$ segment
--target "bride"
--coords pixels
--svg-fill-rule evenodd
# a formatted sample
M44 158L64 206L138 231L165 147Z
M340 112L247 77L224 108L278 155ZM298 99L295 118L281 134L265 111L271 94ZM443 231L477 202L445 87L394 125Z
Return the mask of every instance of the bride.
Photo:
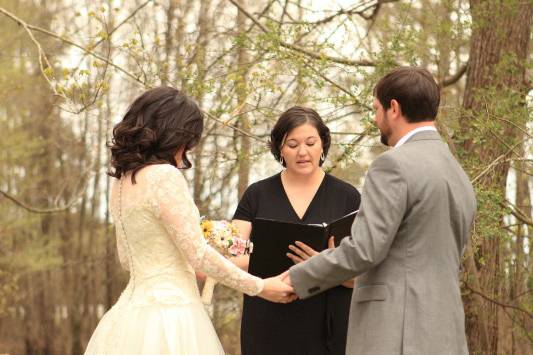
M85 355L146 355L150 354L169 355L200 355L225 354L201 301L195 278L195 269L228 286L252 296L258 296L274 302L288 303L296 298L293 289L281 281L281 276L263 280L243 272L207 245L201 233L199 213L190 195L184 178L178 167L191 168L186 152L198 144L203 128L203 117L196 103L172 87L159 87L148 91L135 100L121 122L114 128L111 149L114 182L111 189L110 210L116 225L118 254L121 264L130 272L130 280L116 304L101 319L87 346Z

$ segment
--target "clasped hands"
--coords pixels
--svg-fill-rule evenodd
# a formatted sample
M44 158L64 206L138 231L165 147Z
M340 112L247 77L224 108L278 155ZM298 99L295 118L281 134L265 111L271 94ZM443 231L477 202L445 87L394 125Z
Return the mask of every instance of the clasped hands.
M263 292L260 293L259 296L273 302L282 303L290 303L298 298L294 291L288 270L283 273L275 277L263 280L265 281ZM295 245L290 245L289 248L293 253L288 252L287 256L296 264L307 260L311 257L320 253L303 243L296 240ZM354 279L345 281L342 285L348 288L354 288ZM335 248L334 239L332 235L328 241L328 248L331 249Z
M298 298L290 282L289 270L277 276L265 279L264 280L264 286L262 292L257 295L269 301L279 303L290 303Z

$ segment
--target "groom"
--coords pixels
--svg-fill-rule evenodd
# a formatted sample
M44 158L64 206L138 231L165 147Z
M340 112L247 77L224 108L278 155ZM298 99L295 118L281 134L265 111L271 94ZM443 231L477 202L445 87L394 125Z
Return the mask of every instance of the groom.
M464 325L464 314L459 285L459 274L461 259L475 214L476 204L473 188L467 176L441 139L434 126L440 99L439 88L428 71L414 67L400 67L381 78L374 90L375 122L381 134L382 143L394 148L381 155L372 163L366 176L359 213L353 224L350 237L344 239L339 247L327 250L291 268L284 281L293 286L297 295L302 299L311 297L358 275L352 299L346 355L421 355L468 354Z

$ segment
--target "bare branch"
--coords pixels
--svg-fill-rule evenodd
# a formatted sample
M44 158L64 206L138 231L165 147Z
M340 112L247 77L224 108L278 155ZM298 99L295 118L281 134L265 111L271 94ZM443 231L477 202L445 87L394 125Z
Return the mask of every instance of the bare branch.
M30 25L25 22L1 7L0 8L0 13L2 13L16 22L27 30L29 35L33 31L39 32L60 40L63 42L75 47L109 65L116 69L143 86L148 86L141 79L126 70L113 62L89 49L84 47L69 39L65 37L55 33L42 28L36 26ZM47 80L54 91L53 84L48 80ZM33 37L32 35L29 37Z
M228 54L231 52L236 48L237 44L233 43L231 47L223 52L210 64L206 66L206 71L208 71L217 63ZM267 12L270 8L274 2L274 0L271 0L259 15L259 18L263 17ZM245 30L244 34L248 34L256 25L257 24L253 23Z
M331 15L319 20L310 22L302 21L297 21L285 22L282 24L299 24L320 25L325 24L330 22L336 18L343 15L349 16L356 15L366 20L370 20L374 18L377 14L377 10L385 3L391 3L400 1L398 0L387 0L381 1L371 1L367 3L359 3L348 9L341 9ZM370 9L372 9L372 12L369 16L364 13ZM361 9L362 5L365 7Z
M509 201L507 199L504 204L501 205L511 208L511 214L521 222L530 226L533 226L533 220L529 217L521 210L515 205Z
M513 147L509 147L509 150L497 158L490 164L479 174L470 182L474 185L475 185L478 180L489 172L496 166L501 163L505 162L504 158L511 153L513 153L515 148L516 148L523 142L517 142Z
M528 317L533 318L533 313L530 312L524 309L517 306L506 304L488 296L479 290L477 290L471 287L466 283L464 283L465 288L472 292L472 293L476 294L480 296L484 299L501 307L506 308L510 308L521 312L528 316Z
M323 79L338 89L350 96L355 102L358 105L369 111L373 111L371 107L361 102L350 90L335 82L324 74L318 70L316 69L308 63L304 63L305 66L310 69Z
M355 66L357 67L362 66L375 67L375 62L368 60L353 60L346 58L335 57L331 56L321 53L314 52L300 46L282 41L279 41L279 45L283 47L306 55L312 58L319 60L327 60L333 62L350 66ZM269 30L234 0L229 0L232 4L236 6L243 14L255 23L263 32L268 34Z
M206 111L204 111L204 113L208 118L213 120L223 125L241 133L249 137L264 143L267 143L267 141L249 132L232 125L228 123L231 119L226 121L222 120L223 119L218 118Z
M140 5L135 9L122 21L112 29L106 33L107 38L102 38L93 45L92 46L93 51L95 49L102 43L106 40L109 40L112 35L125 24L131 19L142 9L151 2L154 0L147 0L142 4ZM88 54L89 53L85 52L83 57L81 58L76 67L77 69L80 65L80 64L84 59L86 54Z
M151 2L153 2L153 0L147 0L135 9L122 21L110 31L107 34L108 39L110 37L121 27L136 15L137 13ZM99 41L95 43L93 47L96 47L102 43L105 39L100 39Z
M53 68L48 59L40 43L36 39L33 34L31 30L31 26L29 25L13 14L1 7L0 8L0 13L2 13L15 21L24 28L31 40L37 48L39 61L39 66L41 74L49 85L49 86L54 93L54 95L67 99L65 95L58 92L55 87L50 78L53 74L52 70ZM46 70L50 70L49 74Z
M30 212L40 214L46 214L62 212L66 211L76 204L79 203L80 199L79 197L73 200L66 205L61 207L53 208L48 208L44 209L38 208L33 207L19 200L12 195L4 191L0 190L0 194L20 207L25 209Z
M454 84L460 80L466 72L468 67L468 62L462 66L457 73L450 77L446 78L441 82L439 83L439 87L445 87L450 86Z
M525 128L520 126L512 121L494 114L488 110L486 111L489 116L496 119L507 123L511 125L522 132L522 133L529 138L533 138L533 134L532 136Z
M335 169L340 162L348 157L352 152L354 147L358 144L365 138L366 138L371 131L372 130L372 126L370 126L367 128L351 141L346 148L342 154L334 160L332 164L327 170L327 172L330 172Z

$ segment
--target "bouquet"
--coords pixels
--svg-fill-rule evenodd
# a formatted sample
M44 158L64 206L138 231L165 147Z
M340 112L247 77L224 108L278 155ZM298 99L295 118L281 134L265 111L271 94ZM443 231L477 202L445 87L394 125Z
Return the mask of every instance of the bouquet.
M243 239L239 237L239 232L235 225L230 222L223 220L214 220L202 219L200 226L202 230L204 238L207 240L208 244L216 250L226 258L250 254L253 250L253 243L248 240ZM215 280L208 276L206 279L204 287L202 291L202 302L205 304L210 304L212 299L214 287L217 284Z

